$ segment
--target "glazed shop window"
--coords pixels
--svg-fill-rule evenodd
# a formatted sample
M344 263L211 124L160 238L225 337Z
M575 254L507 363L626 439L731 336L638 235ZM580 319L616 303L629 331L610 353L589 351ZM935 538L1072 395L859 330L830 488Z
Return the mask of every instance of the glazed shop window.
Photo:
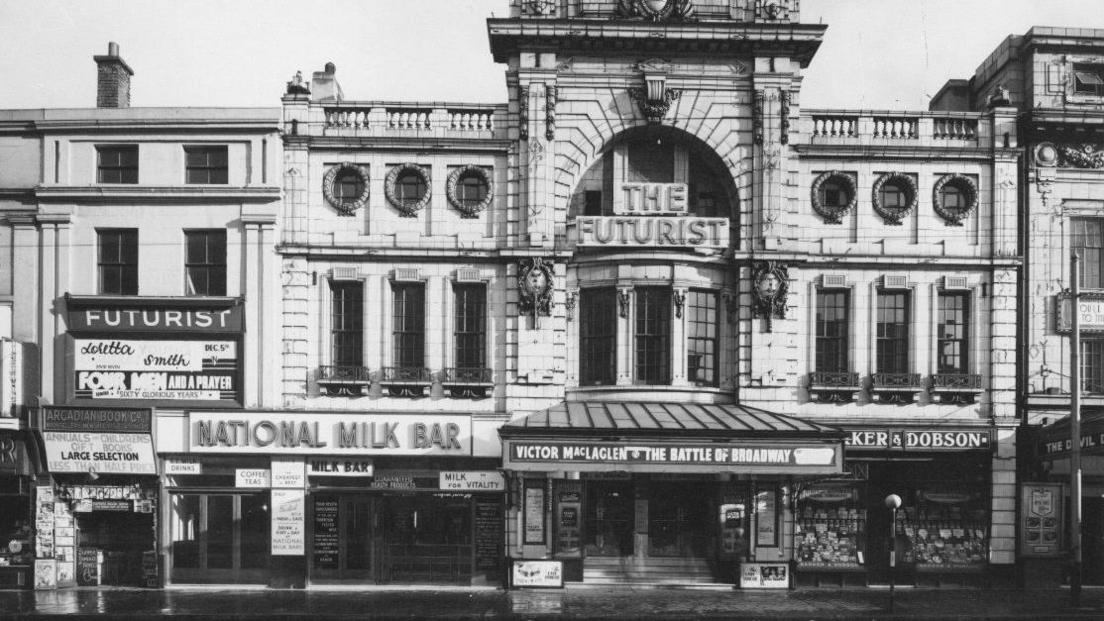
M218 145L216 146L197 146L185 148L186 162L186 184L228 184L228 150L226 145Z
M1074 92L1078 94L1091 95L1100 97L1104 95L1104 65L1084 63L1077 63L1073 65L1073 82Z
M332 281L330 285L331 293L331 345L332 365L337 366L361 366L363 362L363 287L361 281Z
M133 145L96 146L97 156L97 183L114 184L138 184L138 145Z
M815 368L816 372L849 372L849 292L845 290L819 290L816 295L816 305Z
M185 231L186 253L185 261L186 295L193 296L226 296L226 230L200 230L198 231Z
M798 491L794 529L794 555L799 567L808 569L857 568L864 564L867 515L861 487L851 483L839 483L828 482L806 487Z
M99 294L138 295L138 229L107 229L97 231Z
M454 288L455 300L455 322L454 326L455 366L462 369L480 369L486 367L486 293L484 284L456 284Z
M686 325L687 339L687 379L696 385L714 386L718 385L718 361L719 357L718 338L719 313L718 294L712 291L692 290L688 292Z
M909 294L905 292L890 292L884 291L877 294L876 354L877 371L883 373L909 373Z
M932 484L916 491L915 501L906 498L904 506L898 513L897 533L904 536L904 551L900 553L905 564L914 564L918 570L948 570L985 565L988 557L988 498L983 491L967 486L959 488L953 486Z
M393 301L393 317L392 344L393 366L400 368L424 368L425 318L424 289L423 283L392 283Z
M938 297L939 311L937 330L937 366L939 374L965 374L969 372L969 297L967 293L958 292L956 293L941 293Z
M671 345L670 341L672 294L670 288L642 287L635 290L636 308L634 336L635 383L640 384L658 385L670 383L670 371Z
M1104 230L1104 219L1096 218L1076 218L1071 220L1071 250L1080 253L1081 259L1080 286L1087 289L1104 289Z
M614 288L582 289L579 296L579 350L580 360L579 379L580 385L613 385L616 379L616 338L617 316L617 294Z
M1096 338L1084 338L1081 343L1082 391L1089 393L1099 394L1104 393L1104 339Z

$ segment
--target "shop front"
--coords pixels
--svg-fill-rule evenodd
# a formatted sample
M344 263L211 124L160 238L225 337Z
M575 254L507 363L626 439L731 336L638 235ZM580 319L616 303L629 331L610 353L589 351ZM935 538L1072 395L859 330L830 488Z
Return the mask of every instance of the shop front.
M181 451L164 453L165 509L168 575L171 583L253 583L286 586L313 584L500 584L503 573L503 498L505 486L497 458L473 457L473 427L470 415L427 413L382 414L282 412L191 412L183 420L188 444Z
M635 403L571 402L502 426L504 465L510 481L510 556L521 561L547 558L561 562L567 582L733 583L746 567L774 563L762 571L786 576L789 567L782 535L784 524L784 497L796 482L809 477L837 476L842 472L842 433L827 427L742 406Z
M928 586L983 583L988 565L991 493L992 432L989 428L947 427L848 428L846 439L846 475L796 487L794 510L794 552L798 584L913 584ZM886 498L894 493L903 501L896 513L886 506Z
M34 533L32 517L32 497L34 468L28 451L27 434L22 431L0 430L0 588L30 588L33 584L34 548Z
M158 484L151 410L140 408L112 408L45 406L39 408L33 424L39 435L48 476L40 476L35 487L34 513L35 533L35 588L112 585L156 587L160 585L157 558L157 524Z

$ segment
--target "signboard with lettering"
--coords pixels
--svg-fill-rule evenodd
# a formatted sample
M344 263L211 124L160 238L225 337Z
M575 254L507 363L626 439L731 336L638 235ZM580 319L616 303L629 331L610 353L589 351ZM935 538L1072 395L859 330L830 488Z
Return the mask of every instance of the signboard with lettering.
M274 488L289 488L302 489L306 487L306 467L304 461L300 458L273 458L271 461L271 486Z
M503 539L504 525L503 507L500 499L490 500L477 496L475 503L475 530L474 547L475 569L486 572L497 581L501 581L501 577L495 574L501 570L501 564L504 557L504 543Z
M75 399L162 400L237 404L239 397L238 344L232 340L175 340L79 339L74 339L74 360L73 395Z
M1081 331L1096 332L1104 331L1104 297L1086 295L1082 293L1078 305L1080 316L1080 327ZM1057 331L1067 333L1072 330L1071 301L1068 295L1059 294L1056 301L1057 311Z
M370 414L259 412L216 412L190 411L189 416L189 450L195 453L357 455L422 455L457 456L470 455L472 450L471 417L466 415L432 414Z
M179 332L212 334L242 333L243 329L243 313L241 304L222 308L178 308L126 307L87 307L83 304L71 304L67 314L68 331L73 332L94 332L98 333L113 332L129 333L141 332L160 333Z
M271 521L271 553L275 556L303 556L305 552L305 492L301 489L273 489L271 493L272 514Z
M733 441L709 443L597 442L545 442L510 439L505 443L504 468L516 470L546 470L551 466L561 469L570 463L570 469L581 471L601 471L611 469L642 472L705 472L728 471L753 472L806 472L839 473L843 467L840 445L792 442L775 442Z
M235 469L235 486L239 488L268 488L271 484L271 475L270 470L266 469L253 469L255 468L243 469Z
M1021 540L1020 545L1021 555L1035 557L1059 557L1065 553L1063 545L1064 534L1063 505L1063 489L1061 484L1053 483L1025 483L1020 485L1020 509L1021 523L1020 534Z
M462 471L456 472L444 471L439 474L440 479L439 486L441 490L454 491L500 492L505 490L505 480L503 474L497 471Z
M39 409L39 429L46 431L77 432L149 433L152 431L152 410L148 408L107 408L52 406L44 406Z
M346 458L310 458L307 462L307 466L310 476L372 477L374 473L374 462L369 458L344 457Z
M197 475L202 474L202 463L199 459L176 458L173 458L164 460L164 474L169 475Z
M790 583L789 568L786 563L740 563L740 588L769 589L787 589Z
M991 429L944 429L851 429L845 439L846 450L892 450L897 449L923 451L937 451L992 450Z
M1039 452L1044 459L1053 459L1067 457L1072 446L1072 441L1068 419L1066 418L1045 428L1041 434ZM1088 415L1081 420L1080 435L1080 449L1083 454L1094 455L1104 454L1104 418L1097 415Z
M575 243L580 246L652 246L726 248L729 242L729 221L725 218L699 217L689 215L688 186L684 183L645 183L629 182L622 185L620 194L615 196L613 203L613 216L578 216L575 220Z
M0 341L0 418L7 417L20 417L20 408L23 404L23 352L24 344L3 337Z
M37 425L41 432L48 469L52 472L85 472L131 474L158 474L151 433L152 425L152 410L145 408L94 408L51 406L43 406L38 410Z
M314 496L312 552L313 568L318 569L337 569L339 560L339 500L335 497Z
M542 588L563 588L563 566L562 561L546 560L514 560L511 575L511 586L515 587Z

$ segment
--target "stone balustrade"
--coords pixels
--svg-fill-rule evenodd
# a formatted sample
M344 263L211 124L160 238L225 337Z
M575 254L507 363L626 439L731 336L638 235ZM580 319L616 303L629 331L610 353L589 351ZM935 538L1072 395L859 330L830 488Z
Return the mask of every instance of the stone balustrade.
M896 113L886 112L805 110L801 118L801 130L812 144L906 144L916 146L980 146L984 131L980 121L983 115L976 113Z
M314 125L321 127L323 135L349 135L446 136L481 138L495 138L498 128L505 128L506 106L473 104L447 105L442 107L379 103L340 102L324 104L312 110Z

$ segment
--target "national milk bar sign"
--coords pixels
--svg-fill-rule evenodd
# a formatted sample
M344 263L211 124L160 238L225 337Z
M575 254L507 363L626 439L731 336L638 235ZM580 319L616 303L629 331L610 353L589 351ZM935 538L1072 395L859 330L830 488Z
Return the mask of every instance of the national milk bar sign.
M659 471L663 469L699 471L730 470L772 472L839 472L842 466L839 446L827 444L772 442L760 443L732 441L711 443L585 442L552 442L509 440L506 447L505 468L522 470L546 469L550 466L563 466L567 469L584 470L619 470Z
M849 430L849 435L844 438L847 450L893 450L936 451L991 450L992 445L990 429L971 430L953 429L949 430L933 429L898 430L876 429Z
M430 455L459 456L472 454L471 419L465 415L431 414L375 414L295 412L214 412L192 411L189 415L189 450L196 453L327 454L392 455Z

